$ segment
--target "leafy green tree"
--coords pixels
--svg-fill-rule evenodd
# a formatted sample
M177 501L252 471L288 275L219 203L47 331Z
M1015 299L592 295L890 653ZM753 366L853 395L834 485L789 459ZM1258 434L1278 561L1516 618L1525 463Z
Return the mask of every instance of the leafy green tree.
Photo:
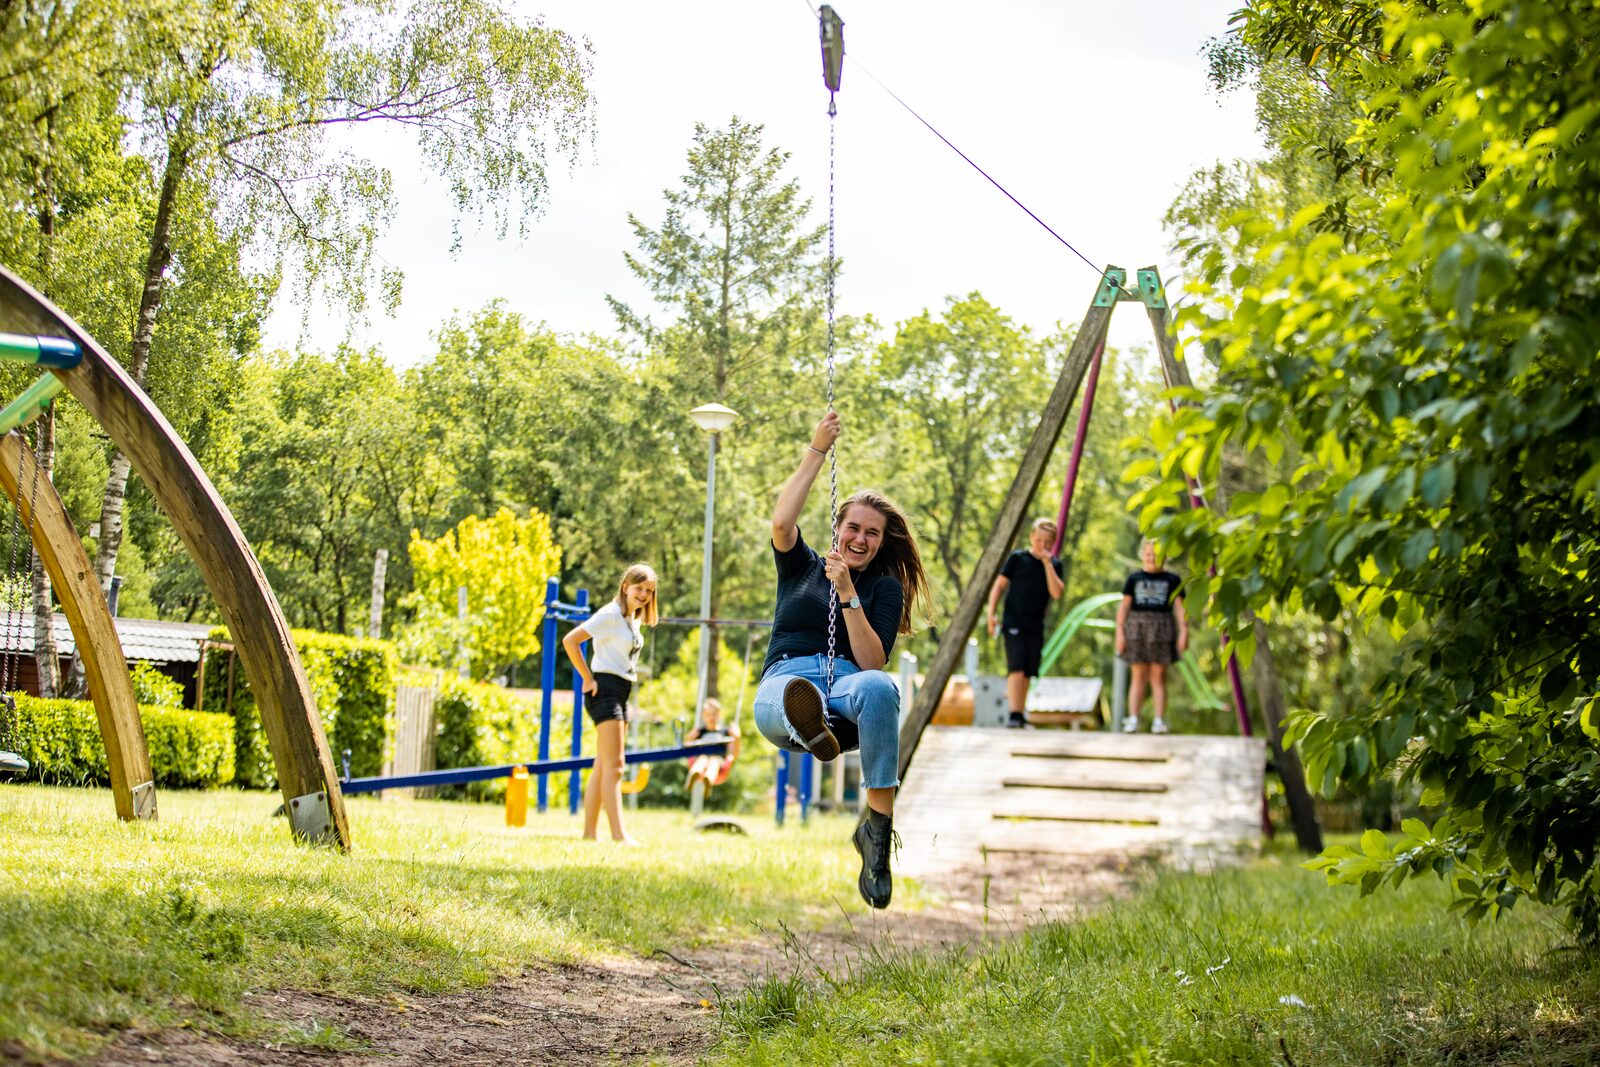
M880 345L867 374L893 427L889 432L903 464L890 480L901 504L918 512L930 563L938 560L947 593L959 595L981 550L1054 383L1062 352L1049 350L977 293L949 301L940 318L927 311L899 325L893 340Z
M366 619L374 554L379 547L400 555L408 532L396 522L408 513L388 494L383 475L426 447L410 432L413 420L397 376L376 354L343 349L328 358L311 355L248 362L236 416L241 436L239 475L226 485L227 498L291 620L325 632L348 633Z
M545 154L552 137L558 150L573 150L587 122L586 58L581 47L559 31L514 20L486 0L412 4L399 19L385 8L328 0L282 0L243 7L220 2L163 6L128 35L128 82L137 139L159 175L128 359L129 373L142 383L154 352L170 274L188 270L188 250L179 239L185 216L227 221L231 238L251 241L270 259L294 270L306 293L327 281L354 313L360 313L370 287L380 285L390 303L398 298L398 276L373 277L371 250L391 205L388 173L354 156L329 150L328 131L350 125L391 121L415 130L425 162L450 178L458 209L492 214L500 225L526 217L543 199ZM103 585L109 581L120 545L127 458L113 452L102 505L96 568Z
M1332 67L1357 90L1365 118L1349 148L1366 182L1342 209L1358 223L1314 229L1325 205L1227 226L1228 248L1192 247L1201 301L1183 316L1219 367L1217 384L1155 433L1164 453L1141 503L1168 545L1186 551L1195 569L1191 601L1232 624L1246 654L1252 637L1241 621L1303 608L1331 621L1345 612L1396 637L1400 650L1366 698L1343 715L1303 714L1293 724L1313 784L1367 790L1397 768L1444 811L1432 825L1412 819L1398 849L1369 833L1358 850L1332 849L1320 863L1333 879L1370 889L1430 870L1450 879L1469 918L1496 913L1526 895L1568 908L1583 939L1600 937L1600 828L1591 815L1600 798L1600 608L1591 577L1600 561L1600 387L1594 370L1600 310L1590 279L1600 268L1600 149L1591 133L1600 112L1600 13L1591 5L1484 0L1378 6L1251 4L1242 40L1261 55ZM1288 480L1232 497L1225 512L1164 512L1185 471L1215 483L1228 447L1277 462L1291 446L1301 459Z
M506 507L486 519L470 515L440 539L430 541L413 534L409 549L416 586L409 603L416 614L401 639L402 653L425 663L442 666L457 664L464 645L472 679L485 681L501 669L538 651L547 580L560 574L562 552L552 536L548 518L536 510L521 519ZM458 590L466 589L468 611L464 628L459 617Z

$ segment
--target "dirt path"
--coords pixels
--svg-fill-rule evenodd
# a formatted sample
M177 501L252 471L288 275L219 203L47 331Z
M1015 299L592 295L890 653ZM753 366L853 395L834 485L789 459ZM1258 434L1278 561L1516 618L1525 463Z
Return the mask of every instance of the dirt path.
M581 965L537 968L479 989L435 997L399 996L368 1000L301 992L263 992L250 1000L256 1011L310 1034L332 1026L367 1047L360 1053L320 1053L299 1048L236 1041L192 1030L123 1034L92 1061L102 1067L158 1063L189 1067L214 1064L430 1067L459 1063L560 1064L649 1061L666 1064L690 1064L714 1042L716 1002L770 975L845 973L871 951L933 951L1008 936L1042 919L1065 918L1099 904L1128 885L1131 875L1101 860L1059 859L1046 863L1035 857L993 857L983 869L958 872L925 887L933 905L914 911L892 909L847 923L844 918L817 931L763 930L747 940Z

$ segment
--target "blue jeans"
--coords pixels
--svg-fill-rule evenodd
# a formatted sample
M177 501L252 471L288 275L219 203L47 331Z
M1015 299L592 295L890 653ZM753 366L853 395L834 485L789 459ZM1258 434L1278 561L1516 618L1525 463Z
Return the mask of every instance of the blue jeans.
M829 725L845 749L857 747L851 735L858 736L864 788L897 788L900 694L890 675L878 670L864 671L843 658L835 658L833 686L827 700ZM793 677L804 677L822 691L826 676L826 655L787 656L774 664L759 686L754 702L755 723L763 735L777 747L791 751L806 751L783 713L783 691Z

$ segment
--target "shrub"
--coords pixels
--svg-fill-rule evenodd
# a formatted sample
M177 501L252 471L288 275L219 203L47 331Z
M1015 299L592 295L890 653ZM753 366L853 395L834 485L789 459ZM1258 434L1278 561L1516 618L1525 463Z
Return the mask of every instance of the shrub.
M392 642L299 630L292 633L337 766L348 749L352 776L380 775L386 757L388 716L394 693L397 659ZM223 649L209 649L207 653L205 706L229 713L233 716L238 777L242 785L272 789L278 784L256 702L241 665L235 664L231 705L228 698L228 661L231 653ZM212 640L229 641L227 630L220 627L211 633Z
M130 671L136 702L141 706L168 708L183 708L183 685L168 676L150 663L141 661L134 664Z
M455 768L509 764L519 759L532 760L537 752L537 707L517 699L500 687L448 678L443 681L434 705L436 738L435 757L438 768ZM504 797L505 780L494 780L441 789L440 796L466 796L473 799L496 800ZM551 776L550 805L566 804L566 774Z
M197 712L180 708L140 707L156 782L164 786L217 786L231 783L236 775L232 723L227 715Z
M86 701L44 700L17 693L15 711L0 703L0 747L17 752L30 762L29 780L66 784L105 784L110 781L107 757L93 704ZM233 731L229 716L170 708L141 706L139 710L147 739L155 782L161 786L219 786L235 780Z

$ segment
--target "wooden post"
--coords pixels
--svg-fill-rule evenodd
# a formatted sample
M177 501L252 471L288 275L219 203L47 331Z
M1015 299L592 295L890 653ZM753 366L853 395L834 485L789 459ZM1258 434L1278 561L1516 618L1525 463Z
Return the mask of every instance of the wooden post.
M195 703L195 710L199 712L204 710L204 689L206 662L209 643L208 639L202 639L199 643L199 656L197 664Z
M24 526L32 528L33 542L72 631L104 741L115 807L120 819L156 819L157 806L148 747L126 663L113 618L81 542L51 481L44 477L30 478L27 470L38 471L37 460L16 431L0 436L0 484L16 504ZM18 486L19 467L24 477Z
M83 359L72 369L52 370L127 457L186 546L229 629L256 697L293 831L300 837L349 849L351 840L337 771L285 617L248 542L190 450L148 396L87 332L16 276L0 268L0 326L17 332L69 339L80 347Z
M380 548L376 551L373 572L369 621L369 633L375 640L382 637L382 622L388 553L387 549Z
M926 672L925 681L901 727L899 742L899 774L903 779L923 733L934 714L949 679L976 624L984 600L1026 518L1026 511L1034 496L1095 349L1104 342L1113 305L1091 306L1075 338L1059 377L1023 457L1020 468L983 551Z
M1282 722L1285 706L1280 677L1270 645L1266 626L1258 617L1252 620L1257 644L1251 667L1258 701L1267 729L1268 741L1284 788L1292 825L1300 848L1307 853L1316 854L1323 850L1323 840L1313 799L1307 787L1303 768L1294 749L1282 746Z

